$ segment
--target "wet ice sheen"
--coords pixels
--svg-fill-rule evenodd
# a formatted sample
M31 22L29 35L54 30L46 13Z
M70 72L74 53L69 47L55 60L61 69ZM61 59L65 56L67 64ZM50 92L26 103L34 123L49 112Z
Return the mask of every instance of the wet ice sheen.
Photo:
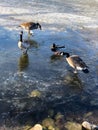
M97 43L98 39L97 35L98 21L97 17L98 15L98 1L88 0L83 1L77 0L61 0L63 1L55 0L46 0L48 1L40 0L20 0L11 0L9 1L5 0L1 0L0 3L0 57L0 100L1 106L6 108L0 110L0 114L10 112L11 107L19 109L25 109L28 105L28 111L34 109L39 109L37 103L42 101L45 103L53 101L53 105L62 104L69 102L74 102L79 96L79 103L81 104L88 101L93 106L97 106L97 102L96 98L98 98L97 92L98 82L98 62L97 58L98 52L98 45ZM65 45L65 49L62 51L67 51L72 54L78 54L86 62L90 70L90 74L86 75L81 72L77 75L73 74L71 69L66 62L65 57L55 58L52 56L53 54L50 49L52 43L60 44ZM39 22L42 26L42 31L38 30L34 30L34 35L31 39L32 46L28 52L28 56L23 56L21 51L17 48L17 43L19 39L19 33L20 29L17 27L20 23L26 21L32 21ZM30 92L37 89L42 93L41 99L36 102L36 100L29 97ZM24 31L24 39L27 40L27 32Z

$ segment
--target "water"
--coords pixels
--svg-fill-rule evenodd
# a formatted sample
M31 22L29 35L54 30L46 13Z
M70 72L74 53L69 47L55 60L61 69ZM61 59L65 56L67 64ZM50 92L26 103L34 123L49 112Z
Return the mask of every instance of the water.
M76 119L77 117L76 110L78 114L78 117L80 113L81 120L88 119L91 121L95 122L98 120L97 115L93 114L89 117L82 116L90 111L93 113L97 113L98 103L97 99L98 97L98 62L97 58L98 54L98 43L97 45L98 37L98 19L97 21L98 13L98 1L88 0L83 1L77 0L61 0L63 1L55 0L36 0L27 0L29 1L22 0L18 1L18 0L11 1L4 0L0 0L0 51L0 107L0 124L3 125L5 124L8 130L8 126L14 127L18 125L24 125L28 121L32 120L36 123L43 118L47 116L47 110L54 109L55 113L59 111L73 119L71 115L73 112ZM66 62L65 57L55 57L51 51L50 47L52 43L60 44L65 45L65 49L61 50L66 51L72 54L78 54L86 62L89 67L90 73L86 74L79 72L79 74L73 74L73 70L70 68ZM30 39L31 47L28 52L28 55L23 55L21 51L17 46L17 41L18 43L20 29L18 27L19 24L25 21L32 21L39 22L42 26L42 31L38 30L34 30L34 36ZM32 97L30 96L32 91L37 90L41 93L40 98ZM33 118L30 115L39 112L44 112L43 117L39 116L38 120L37 118L38 115ZM27 32L24 32L24 39L27 40Z

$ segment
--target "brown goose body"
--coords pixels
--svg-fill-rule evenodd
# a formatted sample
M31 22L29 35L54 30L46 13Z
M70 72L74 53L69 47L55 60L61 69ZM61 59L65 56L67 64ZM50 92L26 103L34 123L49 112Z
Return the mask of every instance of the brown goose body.
M66 60L71 67L75 69L75 73L78 71L76 70L81 70L85 73L86 73L90 72L88 70L88 68L85 62L77 55L71 55L70 57L69 53L64 53L66 56Z
M18 26L22 27L24 29L29 30L33 23L34 24L33 22L32 22L25 22L27 23L23 23Z
M26 22L21 24L18 26L26 30L28 30L28 34L30 34L30 30L38 29L38 27L41 31L41 25L38 23L30 22Z
M80 70L83 68L87 67L83 60L77 55L73 55L67 58L66 59L70 66L74 68L75 69L76 68L80 68Z

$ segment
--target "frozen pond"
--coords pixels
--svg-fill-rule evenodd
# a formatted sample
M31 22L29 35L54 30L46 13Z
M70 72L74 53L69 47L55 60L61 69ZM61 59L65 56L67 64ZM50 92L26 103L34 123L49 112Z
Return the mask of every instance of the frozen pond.
M3 125L15 127L18 123L24 125L28 121L32 119L37 123L38 119L42 120L41 113L47 114L47 110L54 109L55 113L59 111L64 114L68 115L72 120L71 114L74 113L73 115L77 118L77 114L80 114L81 120L88 119L94 122L98 121L98 82L98 18L98 1L88 0L83 1L77 0L45 0L47 1L41 0L19 0L10 0L10 2L6 0L0 0L0 107L0 124ZM53 42L60 45L65 45L65 48L61 50L71 53L69 54L78 54L86 63L89 67L90 73L85 75L82 71L77 74L74 74L72 68L70 68L65 59L65 57L55 57L51 51L50 47ZM25 21L30 21L39 22L42 26L42 30L34 30L34 36L30 38L31 47L28 52L28 55L23 55L19 49L17 45L19 38L19 34L20 30L17 25ZM40 93L40 97L31 96L31 92L36 90ZM90 112L94 113L88 117L82 116ZM27 40L27 32L24 31L24 39ZM31 113L35 113L35 118L30 117ZM36 114L39 111L40 118L37 119ZM93 114L97 112L97 115ZM42 115L46 117L48 115Z

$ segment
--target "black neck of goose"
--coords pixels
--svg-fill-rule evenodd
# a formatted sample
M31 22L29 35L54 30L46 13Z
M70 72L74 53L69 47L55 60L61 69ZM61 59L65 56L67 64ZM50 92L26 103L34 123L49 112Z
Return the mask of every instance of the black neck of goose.
M70 54L65 52L64 51L64 55L66 55L66 58L70 57Z
M20 41L23 42L22 35L21 33L20 36Z

